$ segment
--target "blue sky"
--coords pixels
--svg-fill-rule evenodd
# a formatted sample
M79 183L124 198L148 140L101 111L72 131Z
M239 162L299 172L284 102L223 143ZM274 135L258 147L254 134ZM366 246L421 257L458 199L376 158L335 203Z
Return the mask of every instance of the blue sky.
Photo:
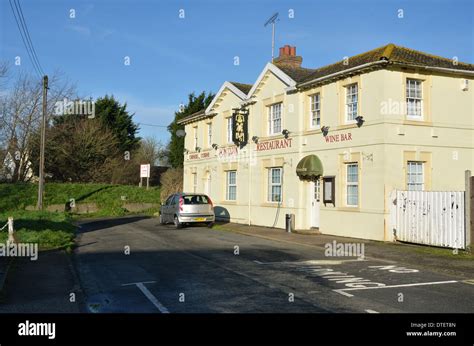
M168 125L181 102L186 102L189 92L211 91L216 92L225 80L253 83L264 66L271 58L271 28L262 26L267 18L278 11L280 16L276 31L276 48L288 44L297 46L297 55L303 55L303 66L316 68L391 42L411 48L447 57L457 56L460 61L474 63L473 30L474 2L470 0L416 1L376 0L294 1L275 0L271 1L205 0L175 1L126 0L20 0L36 51L45 72L50 74L59 69L72 81L76 83L81 96L94 98L110 94L127 103L137 122L162 125ZM0 0L0 59L13 63L15 56L22 56L23 64L13 70L32 70L32 65L28 58L12 15L8 0ZM165 128L141 126L141 136L153 136L165 142L170 138ZM124 56L130 56L130 66L124 66ZM234 66L234 56L239 56L240 65ZM179 18L180 9L184 9L185 19ZM70 18L70 9L75 9L76 17ZM294 18L289 18L289 9L294 10ZM398 9L403 9L403 18L398 17Z

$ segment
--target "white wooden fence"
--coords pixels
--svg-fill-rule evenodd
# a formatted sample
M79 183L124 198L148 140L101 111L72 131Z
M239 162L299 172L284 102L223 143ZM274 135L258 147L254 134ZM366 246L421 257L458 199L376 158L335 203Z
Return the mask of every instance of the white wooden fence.
M464 205L465 192L461 191L444 191L440 192L426 191L399 191L392 191L391 198L391 220L394 237L398 240L414 243L461 249L465 249L466 245L465 220L465 210Z

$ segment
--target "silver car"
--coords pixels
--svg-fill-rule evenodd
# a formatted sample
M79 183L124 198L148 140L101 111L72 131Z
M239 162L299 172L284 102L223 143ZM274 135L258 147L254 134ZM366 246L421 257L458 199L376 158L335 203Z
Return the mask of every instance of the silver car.
M215 220L214 210L212 201L207 195L192 193L178 193L169 196L165 203L161 205L159 218L160 220L160 224L173 223L177 229L184 226L182 225L193 223L205 223L210 227L212 226Z

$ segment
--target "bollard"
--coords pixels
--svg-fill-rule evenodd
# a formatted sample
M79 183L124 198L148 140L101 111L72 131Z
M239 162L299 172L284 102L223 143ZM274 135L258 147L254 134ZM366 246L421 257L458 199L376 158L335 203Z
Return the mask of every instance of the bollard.
M291 233L292 229L292 215L290 214L286 214L285 221L285 226L286 232Z
M13 221L13 217L9 217L8 220L8 242L10 243L14 243L15 241L13 233L14 232Z

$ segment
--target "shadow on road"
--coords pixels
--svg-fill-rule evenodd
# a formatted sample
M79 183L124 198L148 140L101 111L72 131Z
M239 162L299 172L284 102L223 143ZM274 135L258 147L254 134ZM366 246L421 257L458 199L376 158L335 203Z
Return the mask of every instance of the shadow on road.
M77 233L85 233L109 228L125 224L132 223L142 220L150 218L149 216L145 216L141 215L142 216L131 216L115 218L105 219L86 221L80 221L80 228Z

